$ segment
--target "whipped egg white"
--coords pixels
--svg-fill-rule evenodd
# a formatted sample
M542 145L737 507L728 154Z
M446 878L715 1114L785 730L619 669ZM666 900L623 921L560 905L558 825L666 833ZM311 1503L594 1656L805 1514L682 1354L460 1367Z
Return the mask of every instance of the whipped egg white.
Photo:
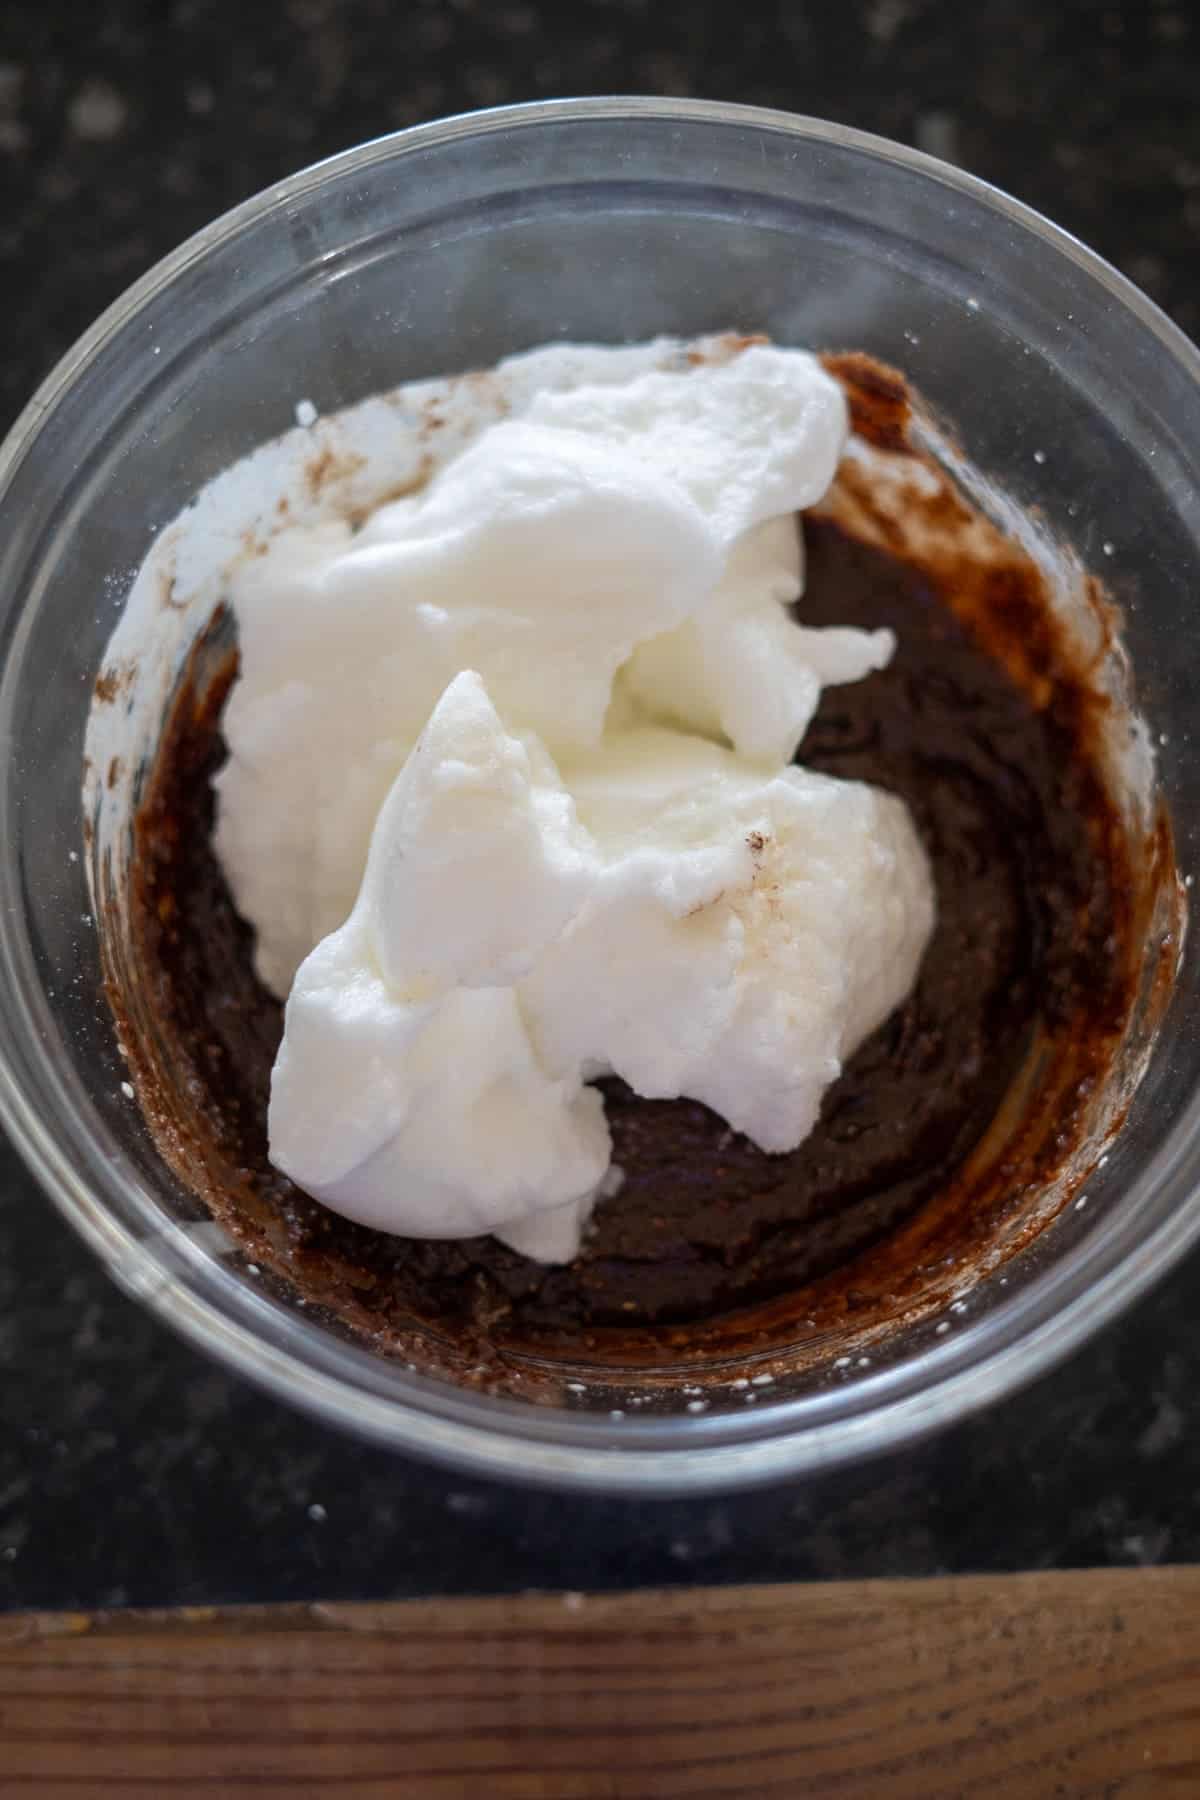
M219 775L215 846L238 908L255 929L257 973L287 1004L268 1117L271 1159L298 1184L344 1215L395 1234L443 1238L489 1232L542 1261L568 1261L610 1169L610 1139L596 1077L615 1072L645 1097L695 1097L768 1152L791 1150L808 1134L844 1061L910 990L933 925L932 877L905 806L880 790L819 775L792 762L825 685L859 679L891 658L891 633L805 628L788 610L802 593L802 544L795 515L827 492L848 428L842 391L810 355L754 343L724 361L631 367L628 352L573 348L512 359L502 413L458 426L458 444L420 489L376 508L357 532L343 519L298 520L237 568L231 583L241 667L222 722L230 757Z

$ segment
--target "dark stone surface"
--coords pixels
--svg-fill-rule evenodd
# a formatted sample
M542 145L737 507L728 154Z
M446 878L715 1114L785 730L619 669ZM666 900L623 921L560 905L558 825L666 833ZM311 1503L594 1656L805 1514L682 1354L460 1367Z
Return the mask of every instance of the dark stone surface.
M1200 23L1189 1L1035 0L835 0L719 7L710 0L581 0L575 6L472 0L294 0L266 10L215 0L10 1L0 12L0 422L7 424L34 384L102 306L178 240L228 206L299 165L381 131L472 106L573 92L648 91L727 97L831 116L946 154L1057 218L1133 276L1189 331L1200 329ZM360 1447L285 1411L201 1360L116 1292L6 1150L0 1150L0 1607L157 1604L883 1574L1189 1559L1200 1555L1200 1334L1194 1262L1037 1387L909 1454L814 1483L718 1501L639 1503L532 1494L467 1481Z

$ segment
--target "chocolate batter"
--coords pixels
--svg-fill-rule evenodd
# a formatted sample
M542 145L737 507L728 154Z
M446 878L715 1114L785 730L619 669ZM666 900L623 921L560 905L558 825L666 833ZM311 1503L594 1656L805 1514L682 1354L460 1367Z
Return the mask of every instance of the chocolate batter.
M143 1029L125 1027L140 1099L161 1150L254 1257L380 1348L407 1354L432 1340L445 1356L500 1362L529 1352L629 1367L746 1352L899 1307L935 1261L963 1257L1015 1216L1073 1145L1084 1100L1109 1064L1132 1003L1135 953L1126 842L1095 770L1095 698L1064 648L1033 565L1019 553L985 569L927 566L865 542L832 517L806 518L805 623L893 627L900 649L887 671L827 692L801 751L808 766L893 789L907 800L935 869L939 921L914 994L856 1054L828 1095L816 1132L794 1153L768 1157L697 1103L642 1101L617 1080L603 1083L623 1190L600 1207L585 1253L568 1268L544 1268L487 1239L435 1243L394 1238L340 1219L269 1165L265 1126L270 1071L281 1031L281 1007L255 981L249 930L237 916L211 847L212 774L222 761L221 708L237 665L230 621L219 616L193 656L137 817L131 926ZM903 427L904 390L874 364L831 358L850 390L857 430L894 448ZM1036 1091L989 1151L1002 1101L1038 1058ZM869 506L853 472L843 472L844 495ZM129 995L109 985L119 1019Z

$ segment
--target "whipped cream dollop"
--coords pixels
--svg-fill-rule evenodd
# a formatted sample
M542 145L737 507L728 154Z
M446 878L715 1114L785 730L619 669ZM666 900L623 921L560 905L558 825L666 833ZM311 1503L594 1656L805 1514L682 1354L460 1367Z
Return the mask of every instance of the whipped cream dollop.
M551 390L511 379L509 415L479 425L421 489L377 508L357 532L338 519L283 529L232 581L242 662L223 720L230 757L218 777L217 850L239 909L255 928L258 974L287 1004L268 1117L271 1158L300 1185L345 1215L398 1234L447 1238L488 1232L547 1262L571 1258L596 1195L614 1178L598 1075L615 1072L645 1097L693 1096L770 1152L802 1141L847 1056L910 990L933 924L932 878L907 812L896 798L791 763L824 687L884 667L894 648L890 632L804 628L787 610L803 590L797 511L820 500L834 476L848 430L842 391L810 355L754 343L723 362L648 369L614 380L610 352L574 350L574 383Z

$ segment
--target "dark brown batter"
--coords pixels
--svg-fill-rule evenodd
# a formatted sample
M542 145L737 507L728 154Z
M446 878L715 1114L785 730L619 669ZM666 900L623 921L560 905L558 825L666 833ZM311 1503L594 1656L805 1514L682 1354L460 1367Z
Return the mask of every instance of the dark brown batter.
M922 566L860 540L832 517L807 518L805 623L893 627L900 649L887 671L827 693L802 749L806 765L889 788L907 800L935 868L939 921L914 994L859 1051L828 1095L817 1130L794 1153L768 1157L697 1103L641 1101L617 1080L603 1083L623 1190L600 1207L586 1252L568 1268L541 1267L488 1239L427 1243L388 1236L343 1220L298 1190L267 1161L266 1106L282 1011L252 975L249 930L237 917L211 848L212 773L223 757L219 713L237 662L228 620L218 619L194 656L137 817L132 936L141 990L130 1061L150 1126L169 1160L255 1257L382 1348L412 1354L426 1327L450 1354L501 1361L523 1352L642 1367L686 1356L727 1356L901 1304L936 1260L961 1256L1010 1219L1073 1143L1077 1113L1110 1060L1130 1008L1135 963L1127 849L1094 767L1094 697L1062 647L1032 565L1018 553L987 570ZM896 435L904 394L844 359L859 432ZM993 1155L978 1151L1016 1077L1035 1052L1042 1058L1037 1093ZM109 987L119 1018L132 1008Z

